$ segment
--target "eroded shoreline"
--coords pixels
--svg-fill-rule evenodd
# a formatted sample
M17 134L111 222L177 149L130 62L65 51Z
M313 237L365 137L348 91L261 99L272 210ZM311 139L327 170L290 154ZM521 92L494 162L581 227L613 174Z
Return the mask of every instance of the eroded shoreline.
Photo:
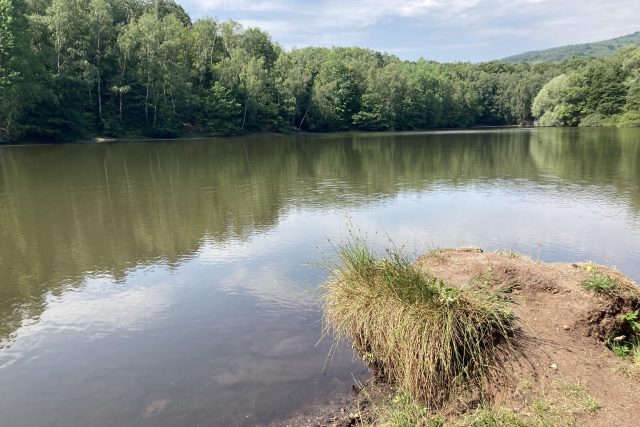
M629 339L616 329L621 317L640 307L640 287L613 268L587 263L560 263L546 264L512 253L486 253L476 247L433 251L419 258L414 265L418 270L428 272L454 286L463 287L482 279L484 285L505 295L514 311L520 333L522 354L509 360L505 368L505 381L495 384L484 401L458 401L430 414L425 413L419 422L405 425L446 425L467 426L478 425L479 417L490 417L494 423L481 425L581 425L598 426L625 425L636 416L636 397L640 391L638 360L614 354L612 346ZM389 419L388 411L398 410L397 388L387 385L375 385L372 380L363 391L354 385L354 391L346 391L271 425L292 426L343 426L358 425L364 422L368 425L400 425Z

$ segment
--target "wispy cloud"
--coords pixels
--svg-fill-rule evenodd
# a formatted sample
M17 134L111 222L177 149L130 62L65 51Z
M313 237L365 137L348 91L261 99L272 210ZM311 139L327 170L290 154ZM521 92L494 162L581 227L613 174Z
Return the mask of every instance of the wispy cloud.
M283 1L253 0L185 0L180 3L193 8L201 12L231 11L242 12L269 12L286 10L287 6L294 2Z
M617 36L640 29L640 10L637 0L612 0L605 2L598 0L353 0L320 0L313 2L298 0L182 0L187 9L195 15L211 15L226 19L235 19L248 26L259 26L269 32L286 47L314 45L361 45L372 48L406 53L410 57L430 54L439 59L490 59L529 49L549 47L569 43L579 43ZM456 45L455 54L449 51Z

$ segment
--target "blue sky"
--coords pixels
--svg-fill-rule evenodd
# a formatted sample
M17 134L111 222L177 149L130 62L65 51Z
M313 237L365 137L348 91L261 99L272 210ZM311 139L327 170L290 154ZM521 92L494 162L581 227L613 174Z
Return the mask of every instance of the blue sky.
M257 26L269 32L274 40L287 49L309 46L360 46L393 53L404 59L416 59L420 57L442 61L478 61L496 59L524 51L611 38L640 30L640 0L388 0L319 0L313 1L287 0L178 0L194 18L210 16L223 20L232 18L246 26Z

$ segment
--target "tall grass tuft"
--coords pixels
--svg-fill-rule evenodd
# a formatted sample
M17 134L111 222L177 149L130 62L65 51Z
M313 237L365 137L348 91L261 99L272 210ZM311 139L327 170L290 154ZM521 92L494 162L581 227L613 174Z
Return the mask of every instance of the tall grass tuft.
M378 377L407 391L416 399L430 408L440 407L468 387L478 386L481 391L506 353L514 348L513 314L504 299L490 289L458 288L448 286L441 280L417 269L405 258L397 252L391 252L385 257L379 257L361 240L355 239L338 249L339 263L324 287L323 300L326 332L333 331L337 341L344 338L351 341L353 347Z
M591 271L589 275L584 280L582 283L582 287L586 290L596 293L601 294L613 294L617 287L617 284L615 280L609 276L598 271Z

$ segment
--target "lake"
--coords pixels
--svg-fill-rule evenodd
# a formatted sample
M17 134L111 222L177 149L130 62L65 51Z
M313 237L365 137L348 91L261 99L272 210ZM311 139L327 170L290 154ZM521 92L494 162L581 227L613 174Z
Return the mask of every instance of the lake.
M516 251L547 262L589 260L615 266L636 281L640 280L640 131L629 129L512 129L504 130L268 136L223 139L58 145L0 146L0 426L247 426L272 422L338 391L345 391L366 372L347 347L339 349L325 366L332 340L323 336L317 290L328 274L320 266L333 256L333 246L348 238L349 232L364 236L380 250L392 242L414 256L432 248L473 245L489 250Z

